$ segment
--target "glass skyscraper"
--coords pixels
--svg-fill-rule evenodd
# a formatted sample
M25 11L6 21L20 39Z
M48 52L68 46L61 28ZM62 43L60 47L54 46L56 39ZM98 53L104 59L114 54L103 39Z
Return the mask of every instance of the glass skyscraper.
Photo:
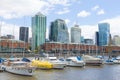
M100 23L98 24L99 30L99 46L101 46L108 45L110 37L110 25L107 23Z
M52 21L50 27L49 40L52 41L65 43L68 43L69 41L69 36L68 29L64 20L58 19L56 19L53 23Z
M81 28L80 30L79 25L75 25L75 26L71 28L71 42L74 43L80 43L81 42L80 38L81 40Z
M20 40L27 42L28 42L29 29L28 27L20 27L19 37L19 41Z
M34 50L39 46L45 43L46 33L46 16L42 14L40 12L38 13L33 17L32 18L32 50Z

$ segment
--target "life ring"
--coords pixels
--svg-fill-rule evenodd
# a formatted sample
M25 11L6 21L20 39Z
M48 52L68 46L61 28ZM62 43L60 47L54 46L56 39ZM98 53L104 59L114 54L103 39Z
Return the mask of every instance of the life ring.
M32 73L32 69L28 69L28 72L31 73Z

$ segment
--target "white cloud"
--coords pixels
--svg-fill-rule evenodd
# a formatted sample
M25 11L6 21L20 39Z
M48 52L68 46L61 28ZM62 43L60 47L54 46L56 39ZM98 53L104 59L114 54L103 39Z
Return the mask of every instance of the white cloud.
M8 34L15 35L15 38L19 39L19 26L11 24L8 24L4 22L2 22L1 27L1 36L6 36Z
M84 10L80 12L76 15L79 17L86 17L90 15L91 15L91 13Z
M95 35L95 32L99 30L98 29L97 25L80 25L80 27L82 31L82 36L84 36L86 38L94 39Z
M99 22L99 23L103 23L106 22L110 24L110 32L112 36L117 35L119 35L120 37L120 30L119 32L120 28L120 16L118 16L110 19L106 19ZM98 31L98 23L94 25L80 25L80 27L82 31L82 35L86 38L90 38L95 39L95 32Z
M37 13L41 11L42 13L47 14L52 10L55 9L56 4L57 5L65 6L69 6L71 2L72 1L66 0L1 0L0 3L0 16L6 19L10 19L15 18L26 16L32 16ZM65 10L67 10L66 8ZM68 10L67 12L69 12Z
M20 27L21 26L12 24L8 24L5 22L1 22L1 29L0 36L6 36L8 34L16 36L15 37L15 39L19 40L19 31ZM30 26L29 29L29 37L32 37L31 28Z
M49 4L56 5L57 4L65 6L70 6L71 4L70 5L70 0L49 0L47 1L51 3Z
M76 0L1 0L0 3L0 16L6 19L19 18L19 17L28 16L32 16L37 13L40 12L44 13L45 15L50 13L52 10L56 9L56 6L66 7L71 5L73 1L74 2L79 2ZM62 14L67 13L70 11L66 8L65 7L62 13L61 11L57 14Z
M98 15L106 14L105 13L103 9L102 9L98 11L97 14Z
M100 8L99 5L97 5L93 7L92 10L95 11Z
M105 13L104 9L100 8L99 5L97 5L93 7L92 10L97 12L97 15L101 15L105 14Z
M70 22L70 20L69 19L65 19L66 24L68 25Z
M56 12L57 14L62 15L60 14L65 14L71 11L67 8L63 8L63 10Z
M46 12L50 7L52 6L48 4L50 3L44 1L36 0L1 0L0 3L0 16L2 16L4 18L8 19L20 17L28 15L27 16L31 15L30 16L35 14L36 13L40 11Z

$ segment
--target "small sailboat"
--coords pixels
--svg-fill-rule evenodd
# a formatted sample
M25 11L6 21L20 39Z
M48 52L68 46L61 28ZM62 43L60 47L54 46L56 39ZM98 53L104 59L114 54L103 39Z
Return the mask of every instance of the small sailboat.
M66 65L68 66L81 67L85 66L85 63L80 56L76 56L78 57L68 57L66 60Z

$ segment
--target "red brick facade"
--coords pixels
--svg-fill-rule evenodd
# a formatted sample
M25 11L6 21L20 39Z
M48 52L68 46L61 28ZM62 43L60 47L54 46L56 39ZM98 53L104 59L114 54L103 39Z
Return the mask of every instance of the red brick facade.
M29 43L25 43L22 41L13 40L5 39L7 40L2 40L0 41L0 45L1 47L14 48L28 48L29 47Z
M99 50L99 51L107 53L107 52L114 51L120 51L120 46L110 46L112 47L105 46L99 47L101 46L91 45L77 44L67 44L63 43L65 44L61 43L46 43L43 45L43 49L46 51L59 50L85 50L83 51L92 50Z

